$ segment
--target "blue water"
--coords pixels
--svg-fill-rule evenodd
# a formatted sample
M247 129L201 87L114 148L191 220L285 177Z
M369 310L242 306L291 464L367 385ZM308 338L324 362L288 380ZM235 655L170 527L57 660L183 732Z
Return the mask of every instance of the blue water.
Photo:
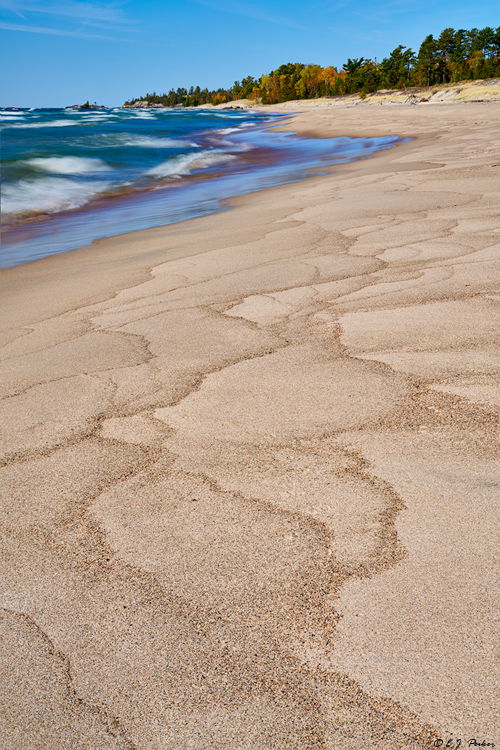
M4 110L0 111L2 139L2 267L9 267L87 245L95 239L171 223L221 210L225 199L307 177L311 169L368 156L378 149L391 147L401 140L396 136L367 139L336 138L332 139L296 138L290 133L276 133L269 129L285 120L282 116L256 111L195 109Z

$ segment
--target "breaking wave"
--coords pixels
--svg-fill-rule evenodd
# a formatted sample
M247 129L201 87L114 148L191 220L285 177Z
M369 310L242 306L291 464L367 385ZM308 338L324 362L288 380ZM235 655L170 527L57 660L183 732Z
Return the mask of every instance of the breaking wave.
M110 171L111 168L103 161L97 158L91 158L66 156L67 157L54 157L36 158L25 160L25 164L36 169L51 173L60 174L87 174Z
M4 185L2 189L2 214L11 217L24 217L44 213L54 213L65 210L78 208L86 204L92 197L108 190L112 184L97 181L83 182L66 178L50 177L22 180L14 185Z
M215 149L209 151L187 154L173 158L158 165L149 170L146 175L156 177L179 177L190 174L193 171L203 169L234 160L238 157Z
M65 120L53 120L55 121L31 123L19 123L9 124L3 127L5 129L37 129L41 128L62 127L74 127L75 123L71 121Z
M199 147L196 143L180 139L165 137L141 136L124 136L118 141L116 145L122 145L134 147L149 148L168 148L172 149L179 148Z

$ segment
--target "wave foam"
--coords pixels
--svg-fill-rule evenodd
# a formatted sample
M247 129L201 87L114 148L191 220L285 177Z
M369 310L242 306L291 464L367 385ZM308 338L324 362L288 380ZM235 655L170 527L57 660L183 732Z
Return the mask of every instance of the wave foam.
M99 182L87 182L83 183L68 179L53 177L47 177L34 180L23 180L14 185L3 185L2 190L2 214L10 216L25 216L43 213L53 213L79 207L87 203L90 198L109 189L110 185Z
M179 148L198 147L196 143L183 140L166 137L136 136L124 136L119 145L148 148Z
M27 160L24 163L37 169L47 172L59 174L88 174L100 172L110 171L111 168L103 161L97 158L71 157L57 157L35 158Z
M240 153L252 150L252 146L248 144L242 143L237 143L225 138L210 138L209 140L220 146L225 146L229 149L234 153Z
M225 153L217 150L212 150L199 153L188 154L176 157L160 164L149 170L146 174L150 176L159 177L179 177L190 174L194 170L199 170L203 169L237 159L234 155Z
M74 126L76 122L72 122L65 120L56 120L51 122L47 122L15 124L5 126L6 129L23 128L23 129L34 128L60 127L69 126Z
M110 113L108 114L102 114L84 115L80 117L80 121L87 122L104 122L116 119L116 116Z
M222 135L226 135L232 133L240 131L241 126L238 127L231 127L216 129L215 133L216 132Z
M139 110L133 110L133 113L137 118L142 119L155 119L154 115L152 113Z

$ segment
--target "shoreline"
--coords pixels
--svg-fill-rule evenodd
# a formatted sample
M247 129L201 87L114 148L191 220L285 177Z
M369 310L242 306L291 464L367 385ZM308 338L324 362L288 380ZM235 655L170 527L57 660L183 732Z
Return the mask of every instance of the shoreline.
M34 703L58 705L42 731L49 746L65 735L63 715L77 716L67 685L80 699L78 736L94 747L174 748L203 740L203 747L332 747L429 748L437 738L499 742L500 724L494 700L494 568L500 401L500 237L498 194L500 103L327 108L307 103L283 128L316 137L398 135L414 139L303 180L228 199L233 210L95 241L92 245L0 272L5 325L2 335L5 510L4 621L12 669L24 674L29 653L32 676L15 698L17 722L29 739ZM108 716L116 717L120 740L110 745L101 737Z
M15 266L0 269L0 287L3 300L9 294L18 294L23 284L23 275L35 283L50 283L50 276L54 273L64 273L71 277L76 271L87 277L85 286L91 285L100 289L94 300L102 301L124 288L122 284L130 284L131 274L137 273L137 281L146 279L156 264L162 262L163 257L159 242L162 230L180 228L187 231L201 222L223 215L224 209L220 211L170 224L132 231L109 237L98 238L88 245L79 247L72 250L44 257ZM321 167L321 174L315 175L312 168L309 175L294 183L286 183L268 187L238 196L229 196L223 201L229 208L258 206L267 195L272 199L280 191L303 182L311 184L333 175L340 181L364 170L365 158L360 158L353 161ZM398 144L393 148L377 150L366 159L375 159L382 170L390 157L390 152L397 148L398 153L405 153L422 140L422 136L410 135L399 136L410 140ZM43 295L49 306L47 314L52 315L54 310L68 311L94 298L85 296L72 299L77 287L72 285L70 297L74 305L68 300L61 309L54 295L49 291ZM298 131L290 136L322 138L338 137L342 135L340 128L326 135L320 128L311 129L306 126L302 134ZM133 246L140 239L155 248L152 258L136 258ZM106 280L102 278L102 266L115 272L117 278ZM128 266L122 275L115 265L117 261L124 261ZM350 137L370 137L369 130L360 129L366 135L346 134ZM289 130L285 125L271 128L288 134ZM98 261L97 271L86 264L93 259ZM300 130L299 112L293 117L295 126ZM130 248L123 259L121 255L124 248ZM173 254L173 260L186 256ZM391 135L381 130L376 135ZM103 249L102 257L93 257ZM124 281L117 281L121 274Z
M1 268L6 269L38 260L49 255L72 251L89 245L96 240L120 236L129 232L164 226L222 211L232 197L243 195L277 185L291 183L305 179L315 172L325 173L342 162L364 157L356 153L348 153L357 146L343 142L332 143L330 152L323 153L315 142L325 140L291 133L286 125L291 115L282 114L275 119L282 127L273 127L269 121L264 125L256 121L235 136L245 135L242 144L237 137L232 145L222 140L232 160L229 164L209 167L148 187L124 187L115 193L95 195L82 205L56 212L11 219L4 217L2 230L3 258ZM389 149L398 143L383 144L377 150ZM373 153L374 144L365 144L369 154ZM301 148L294 147L295 135L300 141ZM281 133L286 137L279 140L276 136ZM274 135L265 137L269 131Z

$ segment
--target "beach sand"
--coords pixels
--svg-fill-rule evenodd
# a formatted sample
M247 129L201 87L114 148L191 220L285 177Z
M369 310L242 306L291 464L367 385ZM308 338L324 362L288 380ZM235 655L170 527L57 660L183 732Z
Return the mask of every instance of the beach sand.
M500 474L498 455L500 392L500 103L330 106L324 101L285 105L273 110L297 113L285 129L322 136L400 135L413 139L369 159L337 167L328 174L232 200L229 212L95 242L92 246L2 272L2 508L2 657L0 745L11 750L36 748L241 749L427 748L449 741L500 743L500 723L495 692L497 594L495 564Z

